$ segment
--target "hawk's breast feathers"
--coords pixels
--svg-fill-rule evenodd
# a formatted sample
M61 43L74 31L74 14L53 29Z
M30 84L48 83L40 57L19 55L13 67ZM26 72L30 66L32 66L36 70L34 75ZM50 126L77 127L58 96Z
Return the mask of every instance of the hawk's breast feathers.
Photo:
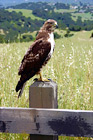
M51 49L49 53L51 56L54 50L55 44L54 38L54 34L52 33L50 34L49 35L48 43L49 41L51 44Z
M40 39L38 40L36 40L29 49L25 55L21 63L21 65L19 69L19 73L18 74L20 75L25 73L29 73L29 72L31 73L32 71L35 72L33 71L38 72L40 69L45 63L47 63L46 61L49 59L47 58L51 56L49 54L51 51L51 44L48 40Z

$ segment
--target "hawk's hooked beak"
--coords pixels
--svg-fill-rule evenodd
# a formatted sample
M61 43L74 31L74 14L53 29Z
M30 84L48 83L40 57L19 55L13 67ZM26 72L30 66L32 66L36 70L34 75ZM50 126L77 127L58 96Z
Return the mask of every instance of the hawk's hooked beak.
M58 29L58 25L56 21L54 25L56 29L57 27Z

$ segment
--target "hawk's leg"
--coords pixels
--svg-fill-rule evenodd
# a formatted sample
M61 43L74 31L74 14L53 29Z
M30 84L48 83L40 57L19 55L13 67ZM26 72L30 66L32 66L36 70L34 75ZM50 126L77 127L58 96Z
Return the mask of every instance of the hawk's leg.
M39 74L40 78L39 77L38 81L44 81L49 82L49 81L47 78L43 78L42 73L41 75L41 71Z
M34 81L40 81L44 82L48 82L52 79L43 78L42 73L40 72L38 73L37 73L40 77L39 78L35 78Z
M36 78L33 80L38 81L48 82L51 81L46 78L42 78L44 77L42 75L40 71L39 73L38 73L40 77L38 79Z
M43 81L43 77L40 71L39 76L41 77L37 80L39 81Z

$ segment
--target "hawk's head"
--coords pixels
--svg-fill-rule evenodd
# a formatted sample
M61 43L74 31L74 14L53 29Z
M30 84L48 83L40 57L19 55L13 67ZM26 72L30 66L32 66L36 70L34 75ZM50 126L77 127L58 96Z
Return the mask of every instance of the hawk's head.
M48 19L44 24L43 26L43 30L44 30L52 32L56 29L54 28L58 28L58 25L56 21L52 19Z

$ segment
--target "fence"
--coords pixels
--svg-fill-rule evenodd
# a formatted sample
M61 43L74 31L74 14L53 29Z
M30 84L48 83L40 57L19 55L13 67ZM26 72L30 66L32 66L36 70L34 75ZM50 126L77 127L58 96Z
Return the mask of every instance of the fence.
M30 134L30 139L33 140L57 140L59 135L62 136L72 136L77 137L75 136L82 137L93 137L93 111L72 110L60 109L54 109L57 108L57 85L52 81L50 82L36 82L30 86L29 99L29 104L30 108L12 108L0 107L0 132L7 133L25 133Z

